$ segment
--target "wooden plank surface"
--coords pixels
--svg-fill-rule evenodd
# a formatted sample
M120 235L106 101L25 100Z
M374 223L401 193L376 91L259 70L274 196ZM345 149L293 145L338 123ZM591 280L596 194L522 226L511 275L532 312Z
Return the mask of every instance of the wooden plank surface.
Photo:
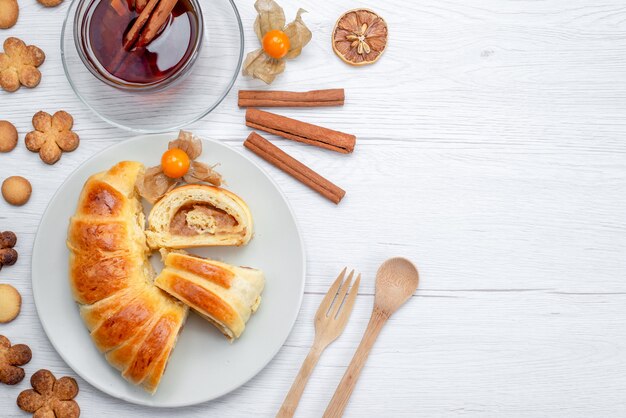
M242 388L213 402L174 411L133 406L100 393L80 379L79 401L85 417L272 416L278 409L313 339L313 313L336 273L343 265L358 268L364 276L354 313L343 336L325 352L303 396L298 417L321 416L364 331L373 301L375 270L385 258L401 254L415 261L421 272L420 290L390 321L377 342L346 411L346 416L617 417L626 415L624 366L626 362L626 120L626 4L616 0L485 0L477 3L458 0L323 2L303 0L297 4L283 2L289 19L300 6L310 11L304 18L315 34L311 44L274 84L275 89L347 88L344 108L279 110L283 114L358 135L355 154L344 156L276 139L277 144L349 192L338 208L279 171L265 165L292 203L304 237L308 258L306 292L300 316L285 346L267 368ZM0 92L0 119L10 119L20 131L19 149L0 156L0 177L23 174L33 182L34 194L28 205L17 209L0 200L0 230L11 229L19 235L19 264L0 271L0 281L14 284L24 296L23 312L15 322L0 326L0 333L31 346L35 356L26 371L47 367L59 375L72 373L50 345L37 318L30 287L30 253L40 217L56 189L77 166L107 146L132 136L99 120L75 96L63 74L59 52L59 36L67 4L48 10L33 1L21 1L19 23L0 37L17 36L44 49L47 55L40 87L11 94ZM362 5L372 7L388 20L391 40L387 52L375 66L351 69L331 54L329 33L340 12ZM55 111L62 108L73 114L81 141L79 149L50 168L23 147L23 135L30 130L30 119L37 110ZM236 103L236 90L262 88L262 84L239 77L234 89L216 110L190 128L203 136L222 139L240 152L248 131ZM0 409L2 417L26 417L15 405L17 394L28 386L26 381L15 387L0 386ZM237 0L246 30L247 51L255 47L252 1Z

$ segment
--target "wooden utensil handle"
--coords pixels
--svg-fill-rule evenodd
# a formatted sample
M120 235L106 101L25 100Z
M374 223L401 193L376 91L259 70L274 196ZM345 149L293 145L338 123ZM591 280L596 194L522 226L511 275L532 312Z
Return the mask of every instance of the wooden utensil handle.
M343 414L345 408L353 391L361 371L366 361L370 351L382 328L389 316L379 310L375 306L366 330L358 348L353 357L327 408L323 416L325 418L340 418Z
M317 363L324 348L322 348L315 344L311 348L300 369L298 374L287 395L281 407L276 416L278 418L282 418L293 417L296 410L305 387L313 370Z

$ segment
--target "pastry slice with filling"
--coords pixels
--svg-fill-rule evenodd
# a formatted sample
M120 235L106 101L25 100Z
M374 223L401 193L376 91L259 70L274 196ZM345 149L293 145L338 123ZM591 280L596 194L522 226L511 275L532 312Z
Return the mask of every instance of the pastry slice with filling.
M229 191L218 187L194 184L175 188L164 196L153 206L148 219L149 229L146 233L148 244L153 249L165 247L175 249L205 246L238 246L247 244L251 240L253 229L253 221L249 208L241 198Z
M178 252L170 252L164 256L165 267L155 280L156 286L178 299L193 309L215 326L232 341L241 336L246 324L252 313L256 311L260 303L265 281L262 271L245 267L236 267L223 263Z

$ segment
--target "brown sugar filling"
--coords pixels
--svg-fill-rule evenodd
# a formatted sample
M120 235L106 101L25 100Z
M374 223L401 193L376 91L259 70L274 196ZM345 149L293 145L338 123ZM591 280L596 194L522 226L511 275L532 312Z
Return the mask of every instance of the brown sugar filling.
M218 232L230 230L238 225L237 221L234 217L223 210L207 203L191 203L180 208L173 217L170 223L170 233L177 235L190 236L204 234L214 234ZM200 215L203 221L201 226L196 220ZM194 220L194 224L190 225L190 215Z

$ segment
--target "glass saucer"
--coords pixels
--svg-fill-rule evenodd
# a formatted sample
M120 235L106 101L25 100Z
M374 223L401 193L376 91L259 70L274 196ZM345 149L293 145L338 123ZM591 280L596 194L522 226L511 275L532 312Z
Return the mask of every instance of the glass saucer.
M239 13L233 0L201 0L201 16L204 22L204 38L196 60L189 72L182 80L161 90L135 91L118 89L97 78L85 65L81 59L75 40L76 22L76 13L82 1L74 0L70 5L63 25L61 37L61 57L66 76L72 88L78 97L101 118L112 125L135 132L152 133L177 130L202 118L214 109L225 97L232 87L240 71L243 58L244 44L243 28Z

